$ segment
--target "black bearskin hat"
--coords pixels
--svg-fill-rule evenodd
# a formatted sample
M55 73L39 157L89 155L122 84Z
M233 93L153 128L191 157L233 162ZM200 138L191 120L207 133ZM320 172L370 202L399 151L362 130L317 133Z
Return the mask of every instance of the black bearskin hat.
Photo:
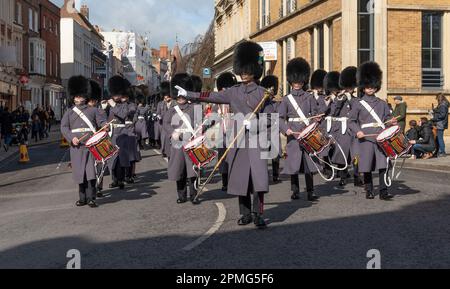
M161 98L164 98L166 96L170 96L170 82L166 81L165 81L161 83L160 88L160 94Z
M89 97L90 100L93 100L98 102L102 100L102 89L98 83L96 81L90 80L91 92L90 96Z
M226 89L235 86L237 83L236 77L230 72L225 72L218 77L216 82L217 90L219 91L223 91L221 90Z
M69 79L68 84L68 90L69 94L71 97L82 96L86 98L88 98L90 93L90 85L88 79L87 80L84 76L78 75L80 76L73 76Z
M357 68L353 66L348 66L350 67L345 68L341 73L339 84L342 89L347 89L351 88L353 89L357 87L357 79L356 81Z
M191 77L193 85L193 92L202 92L203 85L203 81L202 81L201 77L200 77L196 75L191 75Z
M379 65L375 62L364 62L359 68L357 74L357 79L358 85L360 89L369 88L374 88L378 90L379 92L380 88L381 90L383 73Z
M325 91L326 94L328 95L333 92L337 92L341 90L340 87L339 83L340 77L340 73L335 71L331 72L329 72L325 77L323 83L323 87Z
M145 105L146 103L146 97L144 95L140 94L136 97L136 100L138 104L142 104Z
M278 93L279 83L279 78L273 75L269 75L265 77L264 77L262 81L261 82L261 86L267 89L269 89L273 88L274 95Z
M313 72L311 79L311 89L319 89L317 90L323 89L324 80L327 73L326 71L322 69L319 69Z
M238 75L248 74L253 75L255 80L260 79L263 73L264 67L264 55L263 48L258 44L254 42L246 41L237 46L234 52L234 73Z
M309 63L304 59L302 58L295 58L288 63L287 68L287 77L288 81L290 84L297 83L303 83L305 87L306 86L308 85L311 71Z
M122 77L117 75L109 79L108 85L109 91L111 96L123 95L127 95L131 84L130 83L129 81Z
M191 77L186 73L179 73L174 76L171 81L171 94L172 98L177 98L178 96L178 91L175 87L175 86L179 86L187 91L193 91L194 87L194 85Z

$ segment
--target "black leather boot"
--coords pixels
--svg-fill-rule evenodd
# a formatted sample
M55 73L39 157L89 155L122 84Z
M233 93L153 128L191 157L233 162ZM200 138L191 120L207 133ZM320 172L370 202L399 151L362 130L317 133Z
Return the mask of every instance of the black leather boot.
M366 199L371 200L372 200L376 197L375 196L372 190L366 190Z
M298 192L294 192L291 197L292 200L299 200L300 198L300 193Z
M388 201L393 199L394 196L390 194L389 193L387 190L382 190L380 193L380 200Z
M314 191L311 191L307 193L307 197L308 201L313 202L317 201L318 199L319 201L319 196L316 195Z
M254 221L255 226L259 229L263 229L267 228L267 225L262 215L259 214L255 214Z
M241 226L245 226L251 224L253 220L253 218L251 214L247 215L245 215L241 217L238 221L238 225Z

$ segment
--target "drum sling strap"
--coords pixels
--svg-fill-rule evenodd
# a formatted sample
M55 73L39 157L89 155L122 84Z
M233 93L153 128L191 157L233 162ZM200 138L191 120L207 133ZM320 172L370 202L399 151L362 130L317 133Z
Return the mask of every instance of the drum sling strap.
M94 134L96 131L92 123L81 110L76 107L74 107L73 110L86 124L91 130Z
M191 124L184 113L182 111L179 106L175 106L174 108L181 119L186 127L189 131L191 133L194 135L195 132Z
M291 94L287 96L289 97L288 98L292 106L293 106L301 120L303 121L305 125L309 126L310 125L310 121L308 120L303 112L294 98L292 94Z
M380 127L384 129L385 129L385 125L384 124L380 118L374 110L366 101L362 100L360 102L363 107L369 112L374 119L378 125Z

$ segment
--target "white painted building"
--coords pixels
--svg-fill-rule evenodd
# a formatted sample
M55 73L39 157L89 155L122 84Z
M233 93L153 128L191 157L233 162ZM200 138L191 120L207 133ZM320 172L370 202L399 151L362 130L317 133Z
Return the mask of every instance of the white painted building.
M131 32L119 32L121 31L105 32L102 31L101 33L105 39L105 41L111 43L120 56L121 56L124 69L124 77L130 81L132 85L145 85L152 88L154 70L152 68L152 59L151 50L147 40L135 33Z

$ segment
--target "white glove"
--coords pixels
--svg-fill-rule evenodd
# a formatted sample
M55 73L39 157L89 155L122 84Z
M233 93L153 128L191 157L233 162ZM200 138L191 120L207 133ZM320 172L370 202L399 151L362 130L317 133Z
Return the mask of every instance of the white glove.
M116 106L116 102L112 99L110 99L109 101L108 99L108 104L112 107L114 108Z
M246 130L250 131L251 129L251 121L249 120L244 120L243 124L246 128Z
M101 103L101 108L104 110L107 108L108 104L106 101Z
M175 87L178 91L178 96L187 97L187 91L179 86L175 86Z

